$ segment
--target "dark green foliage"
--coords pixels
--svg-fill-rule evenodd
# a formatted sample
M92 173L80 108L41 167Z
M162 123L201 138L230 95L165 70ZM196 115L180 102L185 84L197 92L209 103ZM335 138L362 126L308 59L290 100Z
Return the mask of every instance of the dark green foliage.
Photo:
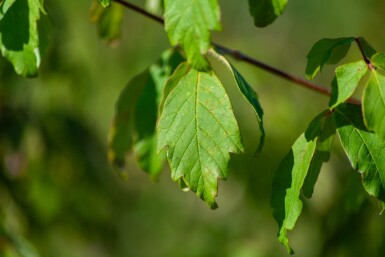
M284 10L287 3L287 0L249 0L249 10L251 15L254 19L254 24L258 27L264 27L272 23L276 18L282 14Z
M319 41L313 46L308 55L307 58L306 75L308 79L312 79L320 71L322 71L323 66L326 64L336 64L345 57L351 45L355 38L349 37L350 38L327 39L323 39Z

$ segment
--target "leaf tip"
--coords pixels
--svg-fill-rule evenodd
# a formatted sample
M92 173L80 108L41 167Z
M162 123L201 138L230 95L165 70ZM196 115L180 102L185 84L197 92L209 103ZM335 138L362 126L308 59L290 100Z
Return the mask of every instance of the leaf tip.
M210 209L212 210L216 210L218 208L218 204L214 201L213 203L209 204Z
M289 241L286 233L287 233L286 229L282 229L279 233L279 234L278 238L280 243L284 245L286 249L288 254L293 255L295 252L294 251L289 244Z

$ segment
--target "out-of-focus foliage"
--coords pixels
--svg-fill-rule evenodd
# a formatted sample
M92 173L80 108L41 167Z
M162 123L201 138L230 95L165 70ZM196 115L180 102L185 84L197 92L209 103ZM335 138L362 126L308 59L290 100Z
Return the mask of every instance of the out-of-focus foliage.
M121 37L121 26L123 18L123 6L115 4L108 8L103 8L101 4L94 0L91 7L90 12L90 20L97 24L98 32L100 38L104 40L111 45L115 45Z
M169 45L166 35L158 25L126 10L121 44L113 49L98 41L96 29L88 20L89 1L46 1L47 17L41 17L39 24L43 29L40 44L45 49L39 78L27 80L15 76L13 68L5 59L0 59L0 202L1 206L0 255L9 256L82 256L232 256L284 256L285 252L276 240L276 226L269 203L273 175L278 166L277 160L281 159L312 117L327 107L327 99L317 94L298 88L246 65L235 63L251 86L258 89L260 100L265 110L266 146L259 159L252 158L259 135L255 130L255 114L244 101L238 91L226 87L233 100L235 113L238 118L246 149L246 156L231 156L229 181L220 184L219 209L213 212L191 194L181 194L178 186L169 182L169 171L155 184L128 161L128 182L122 182L107 163L107 133L113 117L113 107L119 93L129 80L156 60ZM298 75L304 74L307 53L315 41L322 37L335 38L343 35L363 35L379 49L385 40L385 35L372 28L382 28L385 20L381 12L385 7L384 1L324 1L291 1L284 14L271 26L263 30L255 29L248 14L247 2L221 1L224 34L214 34L214 39ZM341 147L335 144L330 162L323 167L312 200L304 200L303 214L290 238L298 256L385 256L385 224L376 207L376 202L366 196L360 182L360 175L349 168L349 162L341 153ZM325 67L318 83L329 84L334 75L331 68ZM355 61L360 54L354 51L350 58ZM142 0L132 1L142 5Z
M259 27L264 27L272 23L278 16L282 14L284 10L287 3L287 0L249 0L249 6L250 14L253 16L254 20L254 24Z

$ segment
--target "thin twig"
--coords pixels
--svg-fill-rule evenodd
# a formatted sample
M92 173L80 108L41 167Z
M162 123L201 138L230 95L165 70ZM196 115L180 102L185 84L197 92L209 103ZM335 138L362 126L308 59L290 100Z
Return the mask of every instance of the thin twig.
M373 65L367 55L366 55L362 45L360 41L361 39L360 37L356 37L355 40L356 43L358 47L365 62L370 70L373 70L374 69Z
M118 3L124 6L141 14L153 20L158 22L159 23L164 24L164 19L149 12L144 9L137 6L131 3L127 2L123 0L113 0L113 1Z
M330 89L318 85L293 75L274 67L264 63L245 54L239 51L231 49L216 43L212 42L212 45L216 47L218 51L222 53L230 56L237 60L245 62L264 70L268 72L292 82L298 85L309 89L317 92L324 95L330 96L331 94ZM122 5L143 15L163 25L164 25L164 19L149 12L131 3L127 2L123 0L113 0L113 1ZM347 101L354 104L361 104L360 100L353 98L351 98Z
M331 93L329 89L322 86L317 85L305 80L295 76L271 66L244 54L242 52L224 47L215 43L211 43L223 54L229 55L235 59L251 64L260 68L266 71L274 74L280 77L290 81L299 85L329 96Z

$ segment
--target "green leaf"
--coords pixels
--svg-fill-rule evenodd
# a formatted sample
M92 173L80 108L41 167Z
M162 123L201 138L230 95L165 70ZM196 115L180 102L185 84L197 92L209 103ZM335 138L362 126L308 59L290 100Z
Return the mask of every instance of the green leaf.
M371 62L374 66L383 70L385 70L385 54L383 53L377 53L373 55L370 60Z
M330 158L330 153L331 149L335 136L336 132L336 128L334 118L334 114L330 114L327 110L326 112L320 114L321 118L322 118L319 123L317 118L312 122L316 123L312 126L319 126L319 135L317 139L316 151L315 152L309 168L309 170L303 186L303 193L307 198L311 198L313 193L315 184L318 178L323 163L328 162Z
M373 131L379 135L381 139L385 142L385 77L374 70L373 70L370 77L369 81L364 92L363 99L363 111L365 123L370 131Z
M111 5L111 0L99 0L100 4L105 8Z
M254 19L254 22L257 27L264 27L272 23L278 16L282 14L287 3L287 0L249 0L249 10L251 15Z
M172 88L164 102L163 110L157 125L158 139L158 150L167 149L167 156L171 169L171 176L174 181L184 180L184 184L194 192L213 209L217 207L215 200L218 186L218 178L226 180L228 173L228 162L230 157L229 153L243 153L243 147L238 126L231 107L230 101L221 83L212 71L208 72L197 71L184 62L174 73L166 87ZM171 80L176 85L169 85Z
M330 109L333 109L340 104L344 102L352 96L361 79L366 73L368 69L367 65L364 60L353 63L345 64L340 66L336 68L336 80L333 81L332 86L332 93L329 104Z
M182 57L172 49L163 53L161 59L156 63L139 75L133 78L124 89L119 97L116 106L116 111L113 124L110 131L109 140L109 158L111 162L120 168L124 167L126 154L133 149L139 166L155 179L162 169L165 157L162 152L160 156L157 152L157 139L155 131L158 114L158 108L163 89L167 79L181 61L182 63Z
M359 171L361 174L364 187L367 192L378 199L382 204L380 204L382 207L385 199L385 164L384 160L385 152L385 145L377 134L368 132L365 127L360 106L351 104L342 104L336 108L335 118L338 134L342 145L354 169Z
M255 112L259 126L260 134L260 141L258 146L255 152L255 156L259 155L262 150L264 144L265 138L265 133L263 123L263 110L259 101L257 93L253 89L247 82L239 72L230 63L225 57L219 54L212 49L208 50L208 58L210 62L211 59L216 60L217 63L225 68L225 70L229 72L234 79L236 85L242 94L245 99L253 108ZM214 70L215 72L215 67Z
M206 54L210 46L210 30L221 30L220 17L220 10L217 0L196 0L192 1L180 0L164 0L165 8L165 29L172 45L180 45L186 53L188 61L196 70L208 70L209 66L206 60L202 55Z
M90 17L91 21L97 24L98 33L100 38L104 40L109 44L114 45L116 44L121 35L121 28L123 17L123 5L114 4L109 8L104 8L99 4L95 0L91 8Z
M292 230L302 210L303 203L300 199L300 194L312 163L317 147L318 138L322 129L322 123L324 122L327 112L324 112L317 116L310 124L308 128L296 141L289 152L281 162L273 180L273 192L271 201L271 205L273 208L273 215L279 225L278 240L287 248L288 252L292 254L294 253L289 244L287 233L288 230ZM312 167L314 173L320 173L315 171L316 167ZM315 160L316 164L320 162L320 160ZM312 182L308 181L309 185L312 186ZM320 149L324 148L320 145Z
M354 39L352 36L347 38L327 39L323 39L317 42L312 48L307 56L306 75L308 79L312 79L318 72L322 70L323 66L326 64L336 64L345 57Z
M40 66L40 55L38 46L39 40L38 36L37 21L40 17L41 4L39 0L5 0L0 7L0 47L2 55L12 63L17 74L27 77L33 77L37 75L39 64Z

